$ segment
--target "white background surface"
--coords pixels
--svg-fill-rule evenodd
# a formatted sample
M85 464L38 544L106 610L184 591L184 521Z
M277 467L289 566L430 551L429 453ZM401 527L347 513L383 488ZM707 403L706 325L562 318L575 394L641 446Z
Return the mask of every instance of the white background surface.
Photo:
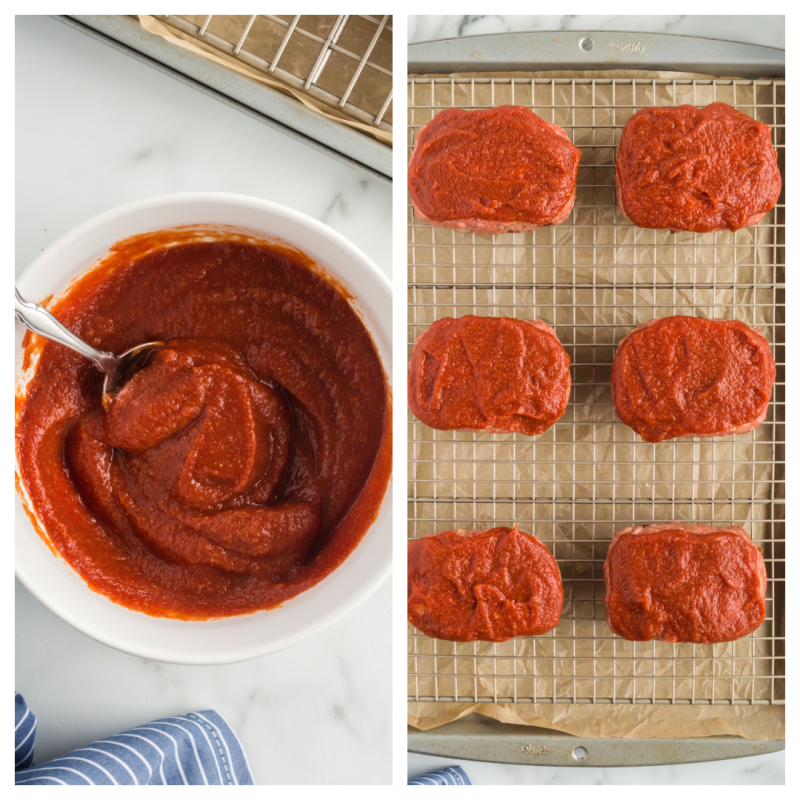
M469 36L517 31L556 30L580 30L633 31L703 36L785 49L785 25L783 16L725 15L645 15L640 16L586 15L527 15L490 15L458 16L427 15L429 16L408 16L408 43L460 36Z
M45 17L16 17L16 272L59 236L99 212L150 195L189 190L231 191L275 200L325 222L349 238L391 276L391 188L55 20ZM114 651L76 632L16 585L16 685L38 718L37 763L153 718L212 708L222 713L241 737L257 783L389 783L391 774L390 731L390 589L388 581L357 611L322 634L290 650L266 658L227 667L182 667L143 660Z
M785 48L785 29L783 16L534 16L408 16L408 43L460 36L536 30L614 30L670 33L711 37L781 48ZM675 767L645 767L606 769L592 768L555 768L499 765L476 762L460 762L475 784L714 784L723 785L746 784L783 784L785 777L785 753L781 752L758 757ZM409 753L408 762L408 778L457 762Z

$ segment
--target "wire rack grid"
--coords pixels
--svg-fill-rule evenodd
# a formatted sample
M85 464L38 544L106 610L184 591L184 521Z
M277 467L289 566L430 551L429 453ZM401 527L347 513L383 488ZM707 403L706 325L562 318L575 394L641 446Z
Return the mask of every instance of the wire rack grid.
M523 105L562 127L582 152L575 208L565 223L533 232L490 236L434 227L418 221L408 207L409 307L409 358L415 338L437 319L469 314L541 319L554 327L572 360L572 392L567 412L549 431L537 437L431 430L409 414L409 537L455 529L518 525L544 541L558 560L566 592L561 622L551 634L501 643L457 643L430 639L409 625L408 698L414 701L553 703L782 704L785 698L784 623L784 423L785 419L784 198L755 226L740 231L697 234L637 229L617 211L613 181L615 151L623 126L635 110L655 105L705 105L719 99L770 125L782 172L785 140L784 81L772 80L450 78L409 78L409 157L419 128L445 107L478 108L507 104ZM702 645L626 641L609 633L603 605L603 562L613 533L630 525L672 520L742 525L764 551L768 577L766 622L753 634L730 644ZM616 346L637 323L676 314L741 320L756 326L769 338L779 373L766 421L752 433L709 439L680 439L655 445L645 443L615 417L609 381Z
M299 90L332 107L337 108L359 121L392 131L392 16L344 15L306 15L284 16L260 15L159 15L158 19Z

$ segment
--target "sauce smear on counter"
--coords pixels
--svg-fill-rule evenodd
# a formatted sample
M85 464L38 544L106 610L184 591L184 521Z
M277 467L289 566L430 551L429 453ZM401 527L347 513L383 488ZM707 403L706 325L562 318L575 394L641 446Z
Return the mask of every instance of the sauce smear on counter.
M344 562L377 516L391 472L390 398L386 377L370 335L342 291L305 255L284 243L267 242L237 231L191 227L142 235L119 243L101 263L85 273L50 308L67 327L98 348L118 353L147 340L167 343L121 388L106 412L101 405L102 376L86 359L50 341L26 341L26 361L39 357L16 414L19 480L50 544L92 588L126 607L157 616L204 619L269 609L310 588Z

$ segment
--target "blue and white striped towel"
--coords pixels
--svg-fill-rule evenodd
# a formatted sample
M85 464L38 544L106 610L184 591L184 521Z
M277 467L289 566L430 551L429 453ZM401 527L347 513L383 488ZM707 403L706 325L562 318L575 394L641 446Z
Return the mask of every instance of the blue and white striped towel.
M464 770L458 766L448 767L427 774L418 778L408 781L408 786L417 785L473 785L471 781Z
M254 781L244 752L238 738L223 718L213 710L166 718L139 726L38 766L33 766L36 719L20 694L15 695L15 784L23 785L253 785Z

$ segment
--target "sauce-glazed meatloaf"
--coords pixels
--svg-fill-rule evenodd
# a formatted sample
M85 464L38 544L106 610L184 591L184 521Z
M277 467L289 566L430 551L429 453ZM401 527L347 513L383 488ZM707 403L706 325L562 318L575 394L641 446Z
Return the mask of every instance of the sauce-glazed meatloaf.
M419 219L440 227L462 229L489 234L528 231L561 223L568 217L574 203L580 151L570 142L563 128L541 119L529 109L519 106L502 106L490 109L470 111L448 109L438 114L419 131L408 169L408 185L413 206Z
M435 322L416 339L410 363L408 387L409 408L420 421L433 428L444 430L467 430L493 432L518 432L530 435L541 434L564 414L570 391L570 360L552 328L540 321L485 317L466 316L458 319L446 318Z
M429 637L458 641L486 641L501 642L516 637L540 635L552 629L558 624L563 603L563 589L558 565L546 546L535 537L519 531L515 524L514 529L502 527L486 530L454 530L412 541L408 546L408 620Z
M625 529L616 534L610 546L604 566L605 589L604 600L609 628L623 638L634 641L658 640L708 644L735 640L754 632L765 619L766 571L761 551L740 526L718 528L705 525L673 522Z
M760 331L736 320L710 320L684 316L652 320L637 327L620 343L615 356L611 380L614 403L619 418L649 443L682 437L712 437L747 432L757 427L765 420L776 373L775 363L767 340Z
M757 223L777 202L781 189L781 178L777 163L777 153L772 144L770 127L721 102L716 102L704 108L690 106L646 108L634 113L623 130L616 158L617 199L620 212L638 227L700 232L728 229L732 231Z

